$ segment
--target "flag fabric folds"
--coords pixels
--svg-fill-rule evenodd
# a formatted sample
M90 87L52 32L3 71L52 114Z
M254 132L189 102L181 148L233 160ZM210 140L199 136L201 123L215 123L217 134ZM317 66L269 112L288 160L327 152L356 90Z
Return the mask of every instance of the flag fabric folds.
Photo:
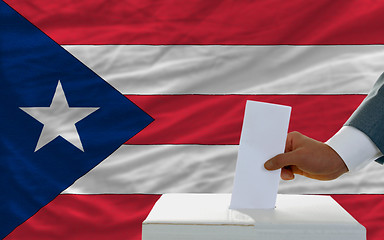
M0 156L2 196L0 234L7 239L141 239L141 224L160 194L171 192L231 192L245 104L247 99L293 106L289 131L299 131L320 141L326 141L338 130L362 101L375 81L384 70L384 36L381 30L383 3L368 1L336 1L322 0L309 4L303 0L283 1L278 0L268 1L194 0L181 2L176 0L154 1L49 1L1 0L0 31L0 96L1 114ZM372 162L360 171L347 174L334 181L323 182L297 177L293 182L280 182L279 193L314 194L330 194L367 229L369 240L380 239L384 204L382 166Z

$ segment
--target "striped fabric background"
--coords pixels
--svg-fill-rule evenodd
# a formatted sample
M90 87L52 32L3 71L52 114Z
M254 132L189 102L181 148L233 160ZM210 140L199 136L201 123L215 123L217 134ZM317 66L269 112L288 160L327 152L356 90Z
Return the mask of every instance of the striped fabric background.
M231 192L244 109L246 100L256 100L293 106L289 131L299 131L320 141L325 141L337 132L353 111L360 104L375 81L384 70L384 33L382 29L384 4L377 1L337 1L323 0L309 3L301 0L286 1L274 0L270 1L190 0L141 1L137 0L113 1L88 1L6 0L7 3L128 98L153 117L155 121L123 145L94 169L79 179L53 201L12 232L6 239L141 239L141 224L160 194L171 192ZM297 177L294 181L280 183L279 192L301 194L329 194L368 229L368 240L379 239L384 233L379 227L383 222L384 208L382 165L372 163L359 171L347 174L334 181L323 182Z

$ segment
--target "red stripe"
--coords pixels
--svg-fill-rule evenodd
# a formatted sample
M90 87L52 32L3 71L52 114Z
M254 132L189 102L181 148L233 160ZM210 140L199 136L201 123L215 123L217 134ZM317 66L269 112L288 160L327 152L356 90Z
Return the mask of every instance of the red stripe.
M101 240L141 240L141 224L149 213L155 203L160 196L158 195L116 195L60 195L24 223L17 228L9 235L4 239L9 240L67 240L84 239Z
M9 4L60 44L384 44L384 33L382 29L384 5L383 1L349 0L320 0L316 1L294 0L289 1L273 0L251 1L216 0L192 0L188 1L170 0L157 1L143 0L110 1L96 0L80 1L64 0L60 1L42 0L5 0Z
M35 240L53 240L91 239L98 240L106 239L123 240L141 240L141 223L144 220L159 197L159 195L59 195L58 197L20 226L13 231L5 240L18 240L22 239ZM334 199L358 221L367 228L367 240L381 240L384 235L383 221L384 217L384 195L331 195Z
M383 226L384 220L384 195L356 195L349 194L345 195L332 195L333 199L336 201L350 214L361 224L366 227L367 233L367 240L382 240L384 235L384 230Z
M219 144L239 144L240 135L246 100L253 100L293 106L289 131L299 131L311 137L321 141L325 141L336 133L365 97L365 95L148 95L128 95L127 97L154 118L156 120L126 143L129 144Z

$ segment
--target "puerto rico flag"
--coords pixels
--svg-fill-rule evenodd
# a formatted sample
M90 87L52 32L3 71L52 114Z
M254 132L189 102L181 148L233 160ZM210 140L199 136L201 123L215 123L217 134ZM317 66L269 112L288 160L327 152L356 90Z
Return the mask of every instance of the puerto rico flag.
M384 69L384 33L382 29L384 4L376 0L336 1L322 0L309 3L302 0L284 1L278 0L244 1L223 0L155 1L146 0L96 1L0 0L0 187L0 239L124 239L141 240L141 224L161 194L172 192L215 193L231 192L246 99L293 106L289 131L298 131L320 141L326 141L339 129L361 102ZM384 181L382 165L373 162L359 171L346 174L335 181L322 182L299 177L292 181L280 183L279 192L294 194L329 194L367 229L367 240L381 239L384 214Z

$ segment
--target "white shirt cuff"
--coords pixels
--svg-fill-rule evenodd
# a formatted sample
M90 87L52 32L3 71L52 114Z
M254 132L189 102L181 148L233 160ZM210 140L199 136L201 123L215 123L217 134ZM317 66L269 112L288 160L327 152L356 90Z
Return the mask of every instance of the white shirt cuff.
M349 126L343 126L333 137L329 139L326 143L336 151L343 160L348 168L350 172L357 171L370 162L382 156L384 156L377 147L367 135L361 131L353 127Z

